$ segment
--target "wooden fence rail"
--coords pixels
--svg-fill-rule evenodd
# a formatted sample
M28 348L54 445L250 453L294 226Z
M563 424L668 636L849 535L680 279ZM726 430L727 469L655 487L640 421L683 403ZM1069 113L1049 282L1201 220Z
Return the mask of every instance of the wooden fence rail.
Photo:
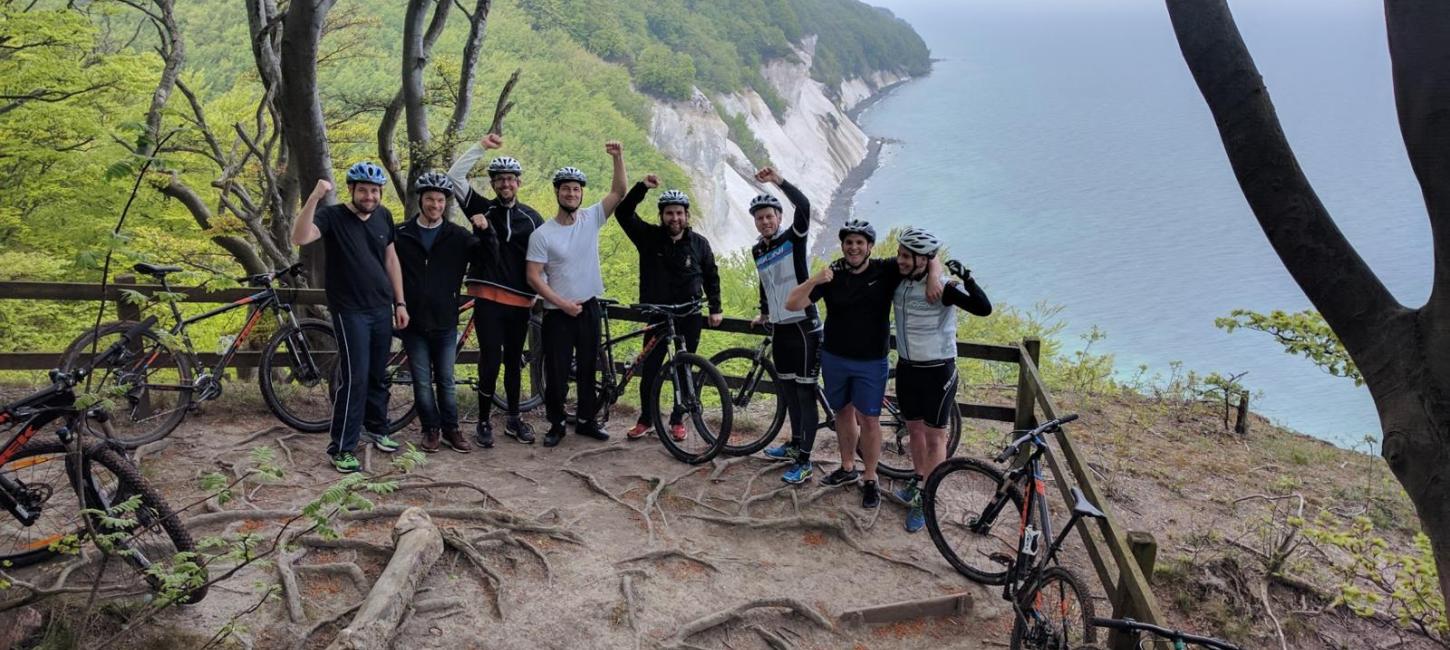
M1149 585L1155 543L1149 533L1123 531L1116 521L1104 493L1097 486L1085 459L1078 451L1066 429L1056 434L1056 445L1046 457L1065 500L1070 500L1070 488L1075 484L1108 517L1096 521L1100 542L1085 525L1078 529L1096 573L1113 605L1115 617L1129 616L1145 622L1163 623L1162 613ZM1011 346L961 342L956 345L959 358L1014 364L1019 368L1015 407L958 402L962 417L1013 423L1018 430L1036 426L1038 409L1047 420L1061 415L1039 372L1040 341L1030 338ZM81 283L0 281L0 300L94 301L103 297L100 285ZM0 352L0 370L34 370L56 367L61 352ZM211 290L201 287L171 287L172 292L184 295L184 301L202 303L227 303L250 296L257 290L246 288ZM281 289L284 298L297 305L324 305L324 291L315 289ZM119 301L126 290L148 293L162 289L159 285L138 285L120 281L107 287L103 298ZM763 332L747 320L728 318L713 331L760 336ZM610 318L643 323L645 315L623 306L610 306ZM255 367L262 353L243 351L238 353L233 364L239 367ZM202 361L215 364L218 354L201 353ZM463 362L475 362L477 352L464 351ZM1124 640L1114 638L1113 647L1120 647Z

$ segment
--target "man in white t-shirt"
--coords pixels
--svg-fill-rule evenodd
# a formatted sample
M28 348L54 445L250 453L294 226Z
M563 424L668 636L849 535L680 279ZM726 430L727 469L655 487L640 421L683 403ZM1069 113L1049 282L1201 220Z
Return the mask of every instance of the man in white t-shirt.
M615 140L605 144L606 153L613 159L613 177L609 193L597 203L581 209L587 178L583 172L573 167L560 168L553 176L558 208L555 216L536 229L530 238L526 259L528 283L546 301L542 327L542 343L545 356L545 405L550 427L543 440L543 447L555 447L565 434L564 402L568 391L568 378L571 362L576 362L577 434L605 441L609 436L594 419L597 412L595 377L598 354L601 307L597 299L604 293L599 252L599 232L626 192L626 177L621 144Z

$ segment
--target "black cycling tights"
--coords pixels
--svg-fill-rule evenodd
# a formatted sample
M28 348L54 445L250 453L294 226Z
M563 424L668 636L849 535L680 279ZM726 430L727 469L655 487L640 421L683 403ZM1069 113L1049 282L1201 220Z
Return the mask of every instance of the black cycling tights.
M479 374L480 421L486 422L490 416L493 405L493 396L497 382L500 366L504 361L504 379L509 415L519 414L520 389L523 348L529 329L530 308L513 306L478 298L475 310L475 328L480 347Z

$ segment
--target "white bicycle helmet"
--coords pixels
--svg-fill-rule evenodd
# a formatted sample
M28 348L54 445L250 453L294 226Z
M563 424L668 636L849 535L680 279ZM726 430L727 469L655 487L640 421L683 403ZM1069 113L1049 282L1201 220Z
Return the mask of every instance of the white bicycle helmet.
M899 234L898 241L901 246L916 254L929 257L935 256L941 247L942 243L939 239L924 229L916 227L908 227Z

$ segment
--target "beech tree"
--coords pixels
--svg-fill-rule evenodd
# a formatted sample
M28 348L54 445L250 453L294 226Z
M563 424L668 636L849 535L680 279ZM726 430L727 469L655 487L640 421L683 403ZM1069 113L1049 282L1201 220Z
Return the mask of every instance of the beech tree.
M1435 264L1431 294L1426 304L1413 308L1399 303L1343 235L1307 180L1281 128L1267 90L1244 43L1225 0L1165 0L1185 60L1215 120L1236 178L1261 228L1290 274L1344 345L1374 399L1383 432L1382 455L1413 502L1437 560L1441 592L1450 593L1450 501L1450 35L1450 2L1439 0L1385 0L1385 10L1394 92L1401 132L1414 174L1419 182L1432 231Z

